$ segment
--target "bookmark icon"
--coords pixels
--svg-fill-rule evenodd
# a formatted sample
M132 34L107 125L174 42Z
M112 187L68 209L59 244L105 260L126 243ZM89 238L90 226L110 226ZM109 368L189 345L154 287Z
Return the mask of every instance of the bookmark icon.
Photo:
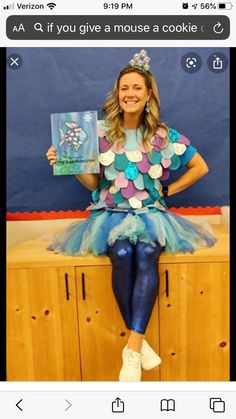
M162 411L175 411L175 400L173 399L163 399L161 400L160 409Z

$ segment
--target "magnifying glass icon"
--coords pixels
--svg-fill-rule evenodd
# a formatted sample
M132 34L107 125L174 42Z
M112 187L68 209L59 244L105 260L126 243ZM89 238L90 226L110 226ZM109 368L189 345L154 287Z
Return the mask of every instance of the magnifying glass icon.
M35 23L34 25L34 29L37 31L45 32L43 30L42 24L40 23Z

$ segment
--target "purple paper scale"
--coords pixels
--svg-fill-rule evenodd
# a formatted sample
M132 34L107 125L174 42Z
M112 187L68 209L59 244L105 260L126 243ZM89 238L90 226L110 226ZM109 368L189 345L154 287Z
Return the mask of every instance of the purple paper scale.
M163 181L168 179L170 175L170 173L168 169L164 169L163 172L162 176L157 180L160 180L161 181L162 179Z
M99 148L102 153L104 153L108 151L110 149L111 145L106 139L105 137L104 137L100 139L99 142Z
M142 153L143 159L142 157L142 161L138 162L137 165L141 173L147 173L149 170L151 166L151 165L148 159L147 155Z
M128 199L134 196L137 192L138 191L134 185L133 181L129 180L128 185L128 187L126 188L121 188L121 190L120 190L123 197Z
M178 143L184 144L188 146L189 144L190 146L190 140L186 137L182 135L181 135L178 141Z
M115 207L116 205L114 202L112 198L112 195L109 191L106 197L105 201L108 207Z
M161 151L164 147L165 149L165 140L158 136L156 136L152 142L152 144L154 147L156 151Z

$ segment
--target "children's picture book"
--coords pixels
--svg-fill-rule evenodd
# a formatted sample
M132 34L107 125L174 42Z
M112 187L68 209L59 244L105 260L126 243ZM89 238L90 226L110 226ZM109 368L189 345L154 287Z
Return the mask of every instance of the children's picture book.
M99 151L97 127L97 111L83 111L79 112L72 112L51 114L52 145L57 149L57 160L53 167L53 175L68 175L86 173L99 173Z

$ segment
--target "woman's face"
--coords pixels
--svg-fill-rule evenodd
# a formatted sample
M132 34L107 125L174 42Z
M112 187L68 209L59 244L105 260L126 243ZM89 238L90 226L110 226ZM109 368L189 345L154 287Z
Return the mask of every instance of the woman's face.
M119 104L123 111L132 114L137 114L137 117L141 115L143 111L145 106L151 95L150 91L146 88L145 77L140 74L135 72L131 72L123 75L120 79L119 86Z

